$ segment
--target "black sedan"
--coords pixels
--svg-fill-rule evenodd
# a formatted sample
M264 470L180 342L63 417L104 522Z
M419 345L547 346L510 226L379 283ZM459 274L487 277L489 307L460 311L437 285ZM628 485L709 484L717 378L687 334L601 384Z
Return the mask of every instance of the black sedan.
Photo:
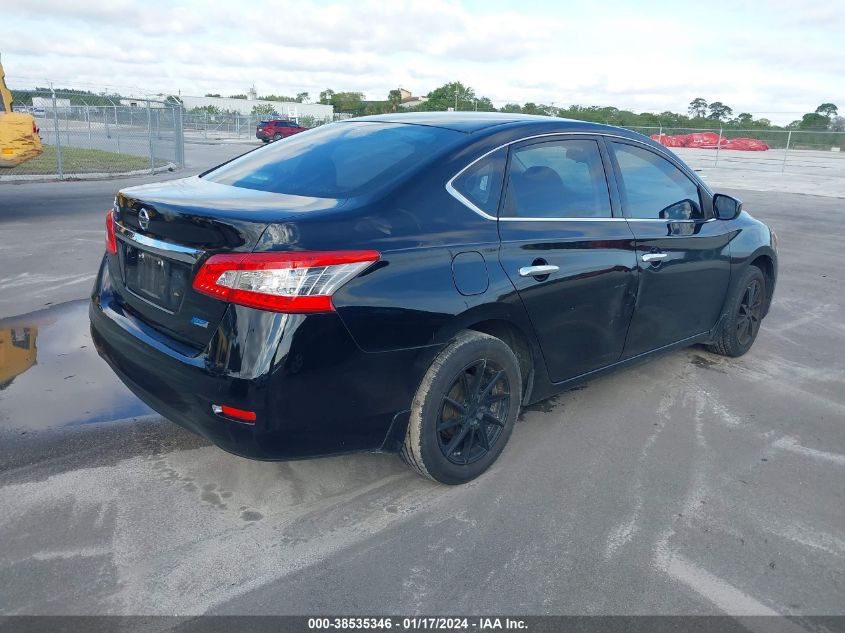
M106 252L95 284L90 309L92 333L101 356L140 398L165 416L235 454L257 459L278 460L360 451L396 451L417 472L449 485L465 482L484 472L504 449L521 408L582 381L664 351L702 342L723 355L738 356L750 349L771 302L777 274L776 235L742 209L739 200L714 192L671 152L646 137L619 128L546 117L473 113L429 113L366 117L327 125L253 151L199 176L121 190L106 218Z

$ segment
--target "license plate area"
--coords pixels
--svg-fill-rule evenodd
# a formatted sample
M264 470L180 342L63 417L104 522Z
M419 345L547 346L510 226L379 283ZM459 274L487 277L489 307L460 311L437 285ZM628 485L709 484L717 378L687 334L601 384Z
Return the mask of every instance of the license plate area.
M190 267L183 263L165 258L145 250L124 243L122 251L123 274L126 287L133 295L172 314L179 310L189 284Z

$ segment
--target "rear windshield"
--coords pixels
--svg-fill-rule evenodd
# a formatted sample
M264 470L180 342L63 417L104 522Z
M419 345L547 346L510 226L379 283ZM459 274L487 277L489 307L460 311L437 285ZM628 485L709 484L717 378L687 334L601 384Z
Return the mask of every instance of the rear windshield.
M236 159L207 173L202 177L217 183L270 192L316 197L339 198L353 197L381 189L417 164L464 135L453 130L408 124L361 122L345 122L326 125L289 137Z

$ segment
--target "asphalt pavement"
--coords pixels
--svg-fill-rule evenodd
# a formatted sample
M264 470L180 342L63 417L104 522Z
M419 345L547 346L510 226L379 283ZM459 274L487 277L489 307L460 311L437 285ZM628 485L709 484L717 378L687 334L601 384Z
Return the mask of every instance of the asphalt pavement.
M83 302L102 252L102 218L116 189L129 183L107 181L0 186L0 332L13 332L22 350L27 332L35 357L0 393L0 614L235 614L410 613L845 615L845 335L841 240L845 227L842 198L730 190L780 235L780 277L773 306L753 349L741 359L725 359L695 346L595 380L525 411L502 457L486 475L463 487L440 486L411 474L394 455L360 455L282 463L255 462L228 455L147 410L122 388L92 351ZM245 148L213 145L196 154L219 162Z
M120 188L194 175L262 145L258 140L253 143L185 144L186 168L154 175L96 180L0 184L0 306L0 318L38 310L63 302L83 297L92 284L103 250L105 214L111 207L115 195Z

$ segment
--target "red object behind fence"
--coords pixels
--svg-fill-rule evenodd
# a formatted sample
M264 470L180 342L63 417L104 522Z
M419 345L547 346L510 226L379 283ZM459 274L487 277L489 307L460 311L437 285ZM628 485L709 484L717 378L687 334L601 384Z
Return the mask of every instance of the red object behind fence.
M682 135L672 135L660 134L650 135L652 139L668 147L684 147L706 149L714 149L718 148L745 151L766 151L770 147L764 142L756 139L744 138L727 139L714 132L705 132Z

